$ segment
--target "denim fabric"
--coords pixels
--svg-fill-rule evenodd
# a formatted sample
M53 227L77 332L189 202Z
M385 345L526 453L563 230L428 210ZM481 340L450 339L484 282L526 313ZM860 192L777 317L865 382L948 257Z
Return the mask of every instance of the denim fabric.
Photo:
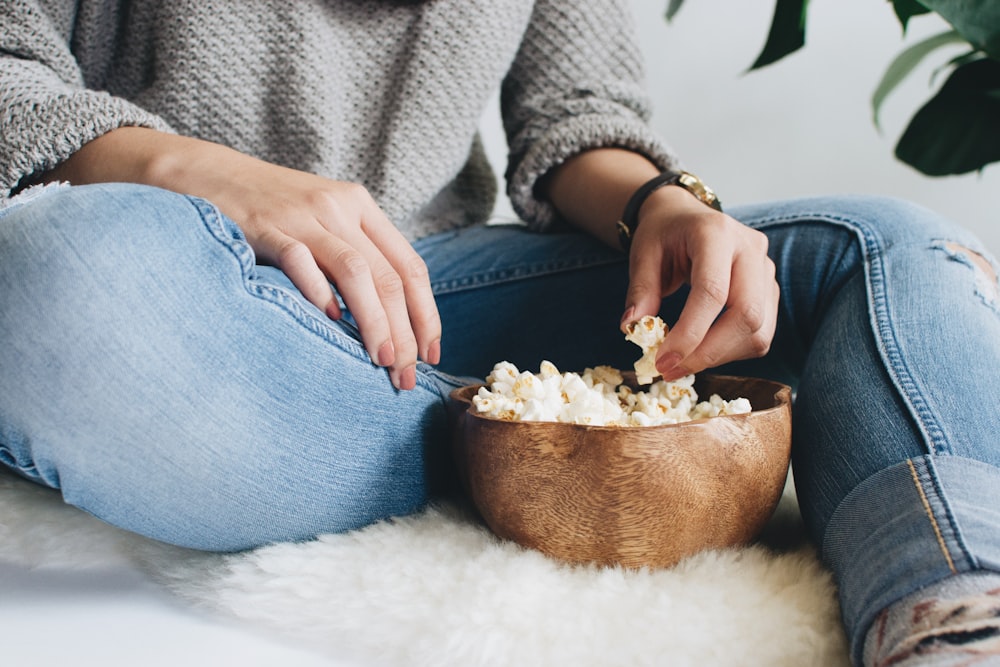
M395 393L383 369L372 366L354 331L325 317L283 283L268 281L236 226L203 201L148 188L114 185L60 189L0 213L0 340L3 351L0 390L0 458L24 475L61 490L65 500L111 523L165 541L204 549L229 550L360 527L390 515L415 511L427 500L426 449L442 450L448 434L440 384L423 372L414 391Z
M748 373L792 370L797 391L793 420L793 467L804 521L839 583L843 615L855 660L860 664L864 635L874 615L887 604L947 575L979 569L1000 570L1000 415L994 406L1000 404L1000 314L996 279L970 260L969 252L989 257L977 239L919 207L890 199L838 198L808 200L742 209L736 215L769 235L783 293L779 329L769 358L748 364Z
M638 355L617 330L628 277L624 256L576 233L536 235L516 226L480 227L436 235L414 244L428 264L444 327L441 365L419 366L417 389L399 393L368 359L349 318L333 323L301 297L280 270L258 265L238 228L207 202L141 186L111 185L51 188L0 213L0 460L21 474L60 490L66 500L114 524L166 541L206 549L228 550L350 529L421 507L447 469L446 392L505 359L534 370L543 358L568 371L603 363L628 368ZM839 583L845 623L857 652L870 619L884 605L950 573L986 568L1000 572L1000 386L1000 312L995 279L970 260L969 252L987 255L975 238L919 207L891 199L835 197L737 207L732 215L767 233L782 292L778 329L768 356L719 370L779 379L795 386L793 462L803 518ZM683 291L664 300L662 316L673 322L686 296Z

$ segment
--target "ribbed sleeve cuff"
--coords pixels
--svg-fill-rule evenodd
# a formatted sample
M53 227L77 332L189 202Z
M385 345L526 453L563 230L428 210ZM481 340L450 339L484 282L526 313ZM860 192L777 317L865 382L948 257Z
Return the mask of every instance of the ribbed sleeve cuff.
M537 198L534 189L539 179L550 170L576 154L589 149L611 147L627 149L642 154L662 170L679 169L680 162L669 148L656 137L642 120L630 116L601 114L585 114L569 117L549 127L541 137L530 145L522 157L507 174L508 192L513 208L529 227L537 231L546 231L562 222L557 210L547 201Z
M0 123L3 139L0 143L0 196L9 197L14 189L26 178L52 169L88 142L114 129L125 126L138 126L171 132L169 124L161 118L109 93L86 90L76 90L54 95L43 100L35 99L19 102L4 110Z

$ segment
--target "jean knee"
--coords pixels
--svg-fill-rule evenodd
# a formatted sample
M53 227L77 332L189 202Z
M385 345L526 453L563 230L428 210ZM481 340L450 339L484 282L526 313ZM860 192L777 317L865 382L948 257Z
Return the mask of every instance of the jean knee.
M969 231L927 208L904 199L874 195L845 196L811 197L742 207L735 210L736 216L752 225L769 225L807 221L827 222L844 227L859 235L869 254L894 245L910 243L927 243L933 239L946 238L980 250L982 246Z
M935 212L918 204L902 199L878 196L851 197L840 214L848 223L857 228L870 244L884 249L895 245L918 244L928 247L933 243L942 240L953 242L972 249L976 254L985 255L984 247L971 231Z
M123 183L108 183L73 186L68 184L54 184L27 191L7 201L0 211L0 219L16 220L18 226L43 235L48 230L72 229L99 232L123 226L133 230L142 223L143 217L154 217L157 211L177 211L179 206L195 212L187 196L152 186Z
M17 202L0 211L0 256L5 264L14 264L25 282L33 272L42 275L46 283L63 280L86 284L89 278L98 281L108 272L119 274L129 269L149 273L169 272L175 259L191 251L192 242L201 245L208 223L189 197L153 187L129 184L101 184L50 188L22 203ZM238 230L234 233L227 230L227 236L239 236Z
M982 250L974 249L953 241L945 239L937 239L931 245L931 249L940 252L940 256L968 268L972 275L973 292L981 301L985 305L1000 316L1000 281L996 261Z

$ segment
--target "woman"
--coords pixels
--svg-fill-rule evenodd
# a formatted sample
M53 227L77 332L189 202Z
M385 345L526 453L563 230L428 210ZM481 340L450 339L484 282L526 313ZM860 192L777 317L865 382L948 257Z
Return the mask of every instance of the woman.
M1 191L7 194L0 212L0 342L3 346L0 442L3 463L108 522L165 541L201 549L232 550L350 529L421 507L444 469L447 390L504 358L527 368L547 357L566 370L603 363L626 367L635 355L618 330L643 315L658 313L672 325L656 364L666 380L715 367L785 380L797 386L793 461L805 523L837 577L854 661L929 660L928 652L990 651L999 624L988 612L1000 583L1000 458L994 413L976 409L1000 400L994 378L1000 357L996 267L975 239L919 208L885 199L818 199L719 211L696 180L680 180L678 159L648 128L640 64L624 0L504 0L485 3L454 0L234 1L16 0L0 5ZM481 226L493 206L494 182L475 131L480 112L498 85L510 150L507 189L527 228ZM929 629L919 625L930 599L944 611Z

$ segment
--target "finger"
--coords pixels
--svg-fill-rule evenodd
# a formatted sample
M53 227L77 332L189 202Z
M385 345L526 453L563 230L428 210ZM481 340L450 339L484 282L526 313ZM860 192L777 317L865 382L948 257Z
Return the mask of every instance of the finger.
M369 242L359 242L359 249L364 254L369 254L374 284L389 322L395 357L390 367L390 376L394 385L400 389L414 389L416 379L415 368L418 356L418 346L409 316L403 280L374 245Z
M766 257L761 261L738 258L734 265L730 303L721 317L712 325L701 344L687 357L671 370L664 374L664 379L671 380L736 360L760 357L768 352L775 333L779 294L779 289L774 277L774 264Z
M387 323L393 357L389 361L388 357L379 357L380 364L389 366L391 380L398 389L413 389L416 379L417 343L409 319L403 281L379 250L364 234L359 233L336 241L347 245L365 268L365 272L360 277L365 286L363 291L353 292L348 296L347 287L338 279L334 279L348 307L354 316L364 339L370 322ZM335 266L325 267L334 278L339 268ZM369 286L374 290L374 299L368 290Z
M390 366L397 362L395 346L389 319L376 286L368 260L357 250L345 241L323 231L305 241L323 272L336 286L356 322L364 344L373 362L380 366Z
M703 341L709 329L730 298L730 286L734 260L731 243L709 241L696 247L692 253L691 288L678 320L668 332L661 346L656 365L662 371L668 371L687 358Z
M619 327L624 334L627 330L627 325L645 315L658 315L664 293L664 274L671 271L666 266L669 262L659 245L634 245L630 253L629 272L629 283L626 295L625 310Z
M315 260L312 253L306 245L278 231L274 231L260 238L257 252L262 259L282 270L307 300L335 320L342 316L341 310L329 281Z
M366 210L362 220L362 229L377 249L385 258L402 282L403 295L409 320L416 342L419 356L428 363L435 364L440 361L440 343L442 327L425 262L378 208Z

